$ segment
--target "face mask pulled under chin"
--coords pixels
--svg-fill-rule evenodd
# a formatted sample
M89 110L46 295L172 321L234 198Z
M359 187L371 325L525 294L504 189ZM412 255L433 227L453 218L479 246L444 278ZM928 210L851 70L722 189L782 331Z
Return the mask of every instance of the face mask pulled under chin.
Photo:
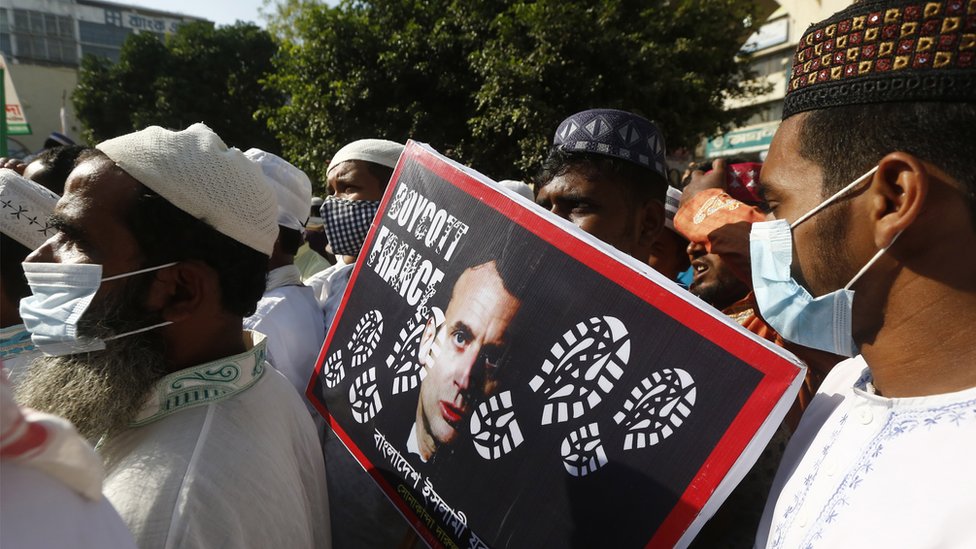
M900 233L885 247L879 250L844 287L815 298L791 276L793 252L792 229L845 194L870 177L878 168L874 168L791 224L783 220L753 223L750 234L750 254L753 288L757 304L764 320L786 340L796 344L848 357L854 356L857 348L852 335L852 322L854 291L849 288L894 244Z
M102 265L95 264L23 263L24 273L33 294L21 300L19 310L26 329L30 333L33 344L47 356L61 356L103 350L106 342L171 324L171 322L164 322L105 338L89 338L78 335L78 322L90 305L102 282L124 278L165 268L177 264L174 262L102 279Z
M330 248L335 255L350 256L357 256L362 248L371 225L380 205L380 201L368 201L343 199L332 196L328 196L323 202L321 209L324 230L328 239Z

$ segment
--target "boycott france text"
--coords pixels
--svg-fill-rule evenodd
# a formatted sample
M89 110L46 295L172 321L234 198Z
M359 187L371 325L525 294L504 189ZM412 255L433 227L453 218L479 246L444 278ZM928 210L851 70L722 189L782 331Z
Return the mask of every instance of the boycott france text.
M398 237L386 225L380 228L367 259L366 265L372 269L403 297L409 305L423 307L436 290L436 286L444 277L444 272L416 250L414 246L423 246L441 256L446 262L450 261L461 239L468 232L468 225L413 189L401 183L385 216L407 231L408 237Z

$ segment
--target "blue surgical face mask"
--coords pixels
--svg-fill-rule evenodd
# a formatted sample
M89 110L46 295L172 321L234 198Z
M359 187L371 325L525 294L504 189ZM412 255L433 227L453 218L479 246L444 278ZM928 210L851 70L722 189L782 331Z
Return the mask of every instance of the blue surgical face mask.
M104 342L157 328L172 323L165 322L102 339L81 337L77 332L78 322L86 311L102 282L124 278L165 268L176 264L175 262L102 279L102 265L95 264L23 263L24 273L33 294L21 300L19 310L26 329L31 333L31 338L36 347L48 356L60 356L101 350L105 348Z
M804 346L848 357L855 355L856 346L852 336L852 310L854 293L850 288L894 243L900 233L887 246L883 248L842 288L815 298L791 276L791 268L793 255L792 232L794 228L862 183L875 173L875 167L795 221L792 225L783 220L754 223L750 233L750 257L753 287L757 304L764 320L786 340Z

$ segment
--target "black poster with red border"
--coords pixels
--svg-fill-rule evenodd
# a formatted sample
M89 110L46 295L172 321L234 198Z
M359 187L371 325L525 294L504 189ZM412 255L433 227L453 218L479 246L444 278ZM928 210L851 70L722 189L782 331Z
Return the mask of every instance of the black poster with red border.
M421 144L410 142L402 155L357 262L306 393L349 449L429 545L448 547L670 546L687 543L703 523L702 508L715 508L752 463L787 410L803 378L798 360L747 332L661 276Z

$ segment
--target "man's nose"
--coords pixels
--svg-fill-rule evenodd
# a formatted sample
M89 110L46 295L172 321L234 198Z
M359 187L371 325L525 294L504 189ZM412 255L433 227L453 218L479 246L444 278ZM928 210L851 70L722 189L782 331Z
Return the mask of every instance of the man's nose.
M707 253L706 247L701 243L693 241L689 243L686 249L686 252L690 259L694 259L698 257Z
M25 262L30 263L51 263L56 262L53 251L53 246L49 240L33 251L26 257Z
M482 360L479 353L471 353L471 357L466 357L463 363L456 369L454 382L461 392L467 392L472 384L472 378L476 373L479 364Z

